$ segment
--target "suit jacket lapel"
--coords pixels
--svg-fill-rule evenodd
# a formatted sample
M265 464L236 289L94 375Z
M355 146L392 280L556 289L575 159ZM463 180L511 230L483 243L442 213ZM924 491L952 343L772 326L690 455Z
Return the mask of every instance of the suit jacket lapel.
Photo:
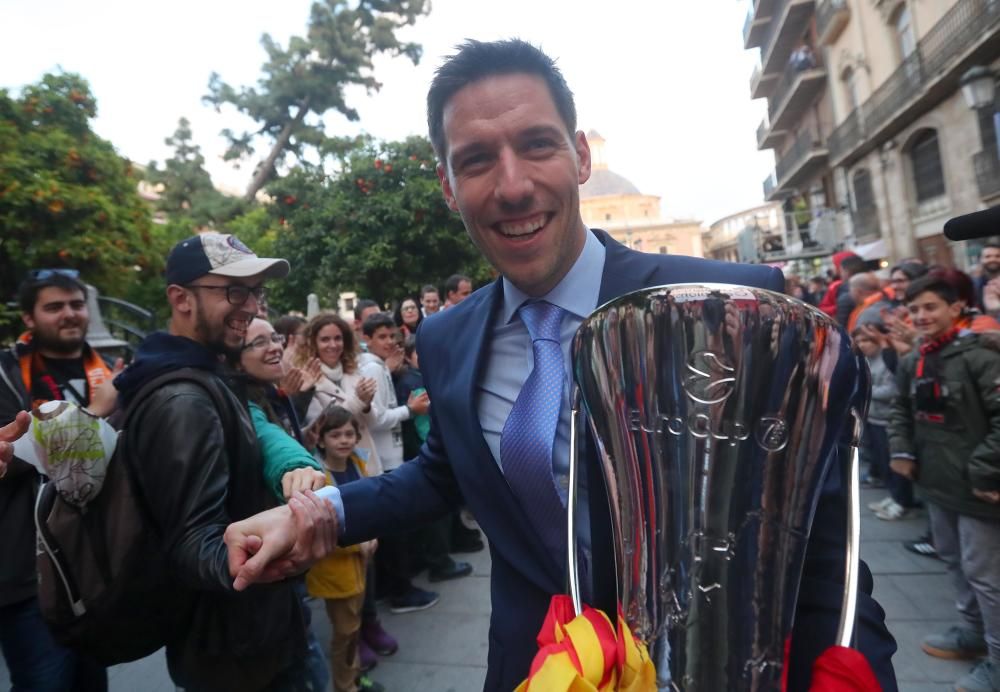
M473 313L467 326L467 333L472 339L463 343L476 357L466 361L471 367L462 368L455 374L460 382L462 400L466 402L461 414L460 429L472 454L466 459L453 459L452 463L475 463L476 467L472 472L472 483L482 484L483 492L492 493L507 516L502 519L503 524L512 528L519 536L520 540L510 548L503 550L505 542L501 536L493 542L503 551L504 557L515 564L520 563L519 570L526 574L535 574L540 585L553 592L561 590L564 579L559 568L532 527L519 502L511 490L484 437L478 415L477 387L487 363L490 351L489 345L497 315L502 305L503 297L502 283L498 279L492 288L487 304ZM521 554L524 544L530 547L528 554ZM533 563L534 568L524 563ZM544 566L541 571L537 565Z
M657 264L641 253L630 250L613 239L604 231L595 228L594 232L605 246L606 252L604 269L601 284L598 303L602 305L620 296L649 286L652 277L658 269Z

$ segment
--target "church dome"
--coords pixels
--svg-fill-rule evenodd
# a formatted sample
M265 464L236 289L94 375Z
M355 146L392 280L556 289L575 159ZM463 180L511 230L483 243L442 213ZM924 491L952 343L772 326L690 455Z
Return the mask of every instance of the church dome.
M606 168L602 167L591 170L590 179L580 187L580 198L586 198L610 195L641 195L640 191L634 184L624 177Z
M619 195L641 195L639 189L632 183L624 177L610 170L607 163L606 141L597 131L592 129L586 135L590 146L591 154L591 175L587 182L580 187L580 195L582 199L604 196Z

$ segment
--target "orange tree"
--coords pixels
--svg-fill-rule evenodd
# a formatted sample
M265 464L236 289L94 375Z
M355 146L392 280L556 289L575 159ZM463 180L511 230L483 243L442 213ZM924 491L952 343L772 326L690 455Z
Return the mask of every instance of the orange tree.
M148 303L160 292L163 258L171 240L152 224L150 211L136 190L139 178L129 161L119 156L111 144L91 131L90 121L96 116L96 101L86 81L74 73L46 74L38 83L27 86L16 96L0 89L0 268L0 298L9 300L28 269L67 266L80 270L83 279L97 286L101 292Z
M427 138L413 137L401 142L362 141L342 160L338 176L327 177L317 170L298 169L266 187L274 203L268 205L266 222L258 210L229 226L252 240L251 245L287 258L293 263L291 276L273 287L272 305L285 309L304 309L307 294L317 292L324 306L333 306L339 291L357 291L360 296L387 303L415 293L424 283L440 284L452 273L468 273L478 285L490 278L490 271L466 233L459 217L445 206L436 174L433 151Z

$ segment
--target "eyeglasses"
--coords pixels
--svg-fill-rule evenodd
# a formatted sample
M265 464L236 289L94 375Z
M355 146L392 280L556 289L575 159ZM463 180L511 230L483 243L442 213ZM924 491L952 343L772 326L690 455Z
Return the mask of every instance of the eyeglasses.
M263 349L272 344L277 344L284 347L286 340L285 335L275 332L268 337L263 335L257 337L244 345L242 350Z
M413 305L406 305L402 307L401 308L401 312L416 311L418 310L417 306Z
M222 290L226 291L226 298L229 303L236 306L241 306L245 304L251 294L259 301L264 300L266 293L263 285L259 285L251 287L239 284L235 284L226 286L208 285L196 285L190 284L183 287L189 289L199 289Z
M37 269L29 271L28 278L33 281L43 281L51 278L56 275L59 275L74 279L79 279L79 271L75 269L63 268L49 268L45 269Z

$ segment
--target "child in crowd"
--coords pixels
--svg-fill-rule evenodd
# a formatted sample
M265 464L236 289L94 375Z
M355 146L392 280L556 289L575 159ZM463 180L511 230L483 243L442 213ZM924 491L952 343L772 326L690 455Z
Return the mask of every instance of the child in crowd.
M957 606L964 624L926 637L921 647L928 655L952 659L971 659L988 655L956 683L956 688L968 692L1000 691L1000 353L981 341L981 336L959 327L962 305L953 286L937 276L929 275L912 281L905 294L907 308L921 341L899 364L897 379L900 394L893 403L890 428L891 469L917 482L928 507L935 546L942 560L946 562L957 593Z
M310 569L305 579L309 594L324 600L333 631L331 646L331 661L335 692L380 691L382 687L361 674L360 667L359 647L367 563L377 548L377 541L373 540L358 545L337 547L333 553ZM329 484L341 486L367 476L365 463L354 451L360 434L351 412L341 406L332 406L327 409L319 423L319 440L318 445Z
M890 494L885 498L869 505L878 518L889 521L905 518L914 504L912 482L889 469L890 460L888 428L892 402L897 393L895 377L886 364L882 353L885 346L885 338L874 323L856 328L851 334L856 349L867 359L871 375L871 399L863 438L865 451L871 468L870 475L884 480Z

